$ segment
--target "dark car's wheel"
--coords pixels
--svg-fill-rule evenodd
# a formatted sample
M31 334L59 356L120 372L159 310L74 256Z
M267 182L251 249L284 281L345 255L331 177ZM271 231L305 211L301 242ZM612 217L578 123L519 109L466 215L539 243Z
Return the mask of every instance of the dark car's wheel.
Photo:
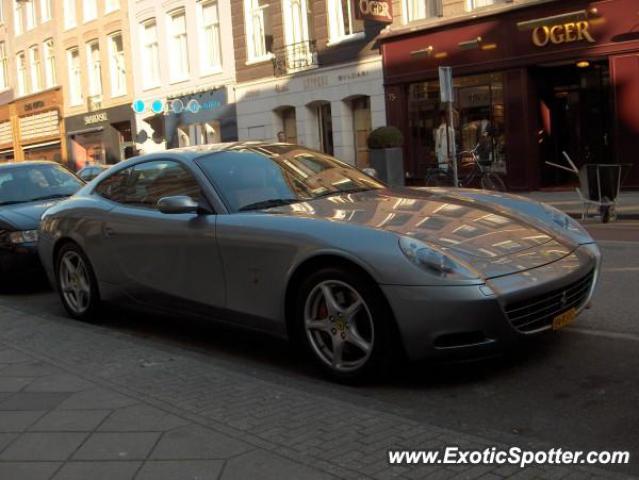
M296 306L296 317L302 324L300 335L309 353L320 366L334 378L342 380L357 380L365 378L375 373L385 373L390 365L394 356L395 338L390 311L375 285L363 275L349 269L337 268L325 268L313 273L302 282Z
M78 245L69 242L61 248L57 255L56 262L56 276L57 286L63 305L70 316L74 318L87 321L95 319L98 306L100 302L97 284L91 265L86 256Z

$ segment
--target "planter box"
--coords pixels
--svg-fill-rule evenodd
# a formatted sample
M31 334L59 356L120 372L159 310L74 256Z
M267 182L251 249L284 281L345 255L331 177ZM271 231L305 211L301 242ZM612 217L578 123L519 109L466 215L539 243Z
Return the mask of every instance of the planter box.
M405 186L405 175L402 148L377 149L371 149L369 152L369 165L376 170L379 178L390 186Z

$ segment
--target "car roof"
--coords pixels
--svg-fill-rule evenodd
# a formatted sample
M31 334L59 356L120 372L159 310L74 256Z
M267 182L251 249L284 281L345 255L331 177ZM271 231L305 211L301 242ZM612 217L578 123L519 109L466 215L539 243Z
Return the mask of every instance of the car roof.
M14 162L0 163L0 171L9 169L17 167L25 167L39 165L49 165L64 166L59 163L51 161L41 160L30 160L26 161Z
M262 148L266 148L270 146L295 146L294 144L279 142L251 141L240 141L236 142L231 142L212 144L173 148L156 152L140 155L118 163L112 166L117 168L113 170L114 173L125 168L147 161L152 161L158 159L177 158L191 162L200 157L215 153L226 151L240 151L245 149L249 150Z

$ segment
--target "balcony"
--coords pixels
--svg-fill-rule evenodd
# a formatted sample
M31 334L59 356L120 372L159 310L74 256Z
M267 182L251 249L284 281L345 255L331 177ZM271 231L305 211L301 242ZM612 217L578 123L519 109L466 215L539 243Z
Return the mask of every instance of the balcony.
M273 62L274 72L275 76L280 76L315 67L318 65L318 61L316 48L316 44L314 40L311 40L288 45L274 51Z

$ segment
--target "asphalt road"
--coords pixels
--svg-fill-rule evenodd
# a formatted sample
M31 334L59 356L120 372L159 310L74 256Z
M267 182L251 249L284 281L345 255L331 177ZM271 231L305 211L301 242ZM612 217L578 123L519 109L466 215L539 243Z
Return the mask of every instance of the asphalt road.
M591 224L589 228L602 247L604 259L601 281L591 309L583 313L573 326L552 335L513 355L476 363L453 365L420 363L403 366L392 379L372 385L353 387L336 385L323 380L311 365L298 361L286 344L259 336L191 320L157 317L115 310L103 326L117 333L137 337L222 359L232 360L234 367L266 380L386 412L499 441L537 442L542 441L554 446L579 449L619 449L631 451L631 465L616 470L639 476L639 313L639 222L621 222L610 225ZM24 312L65 316L57 298L51 291L21 292L2 295L1 300Z

